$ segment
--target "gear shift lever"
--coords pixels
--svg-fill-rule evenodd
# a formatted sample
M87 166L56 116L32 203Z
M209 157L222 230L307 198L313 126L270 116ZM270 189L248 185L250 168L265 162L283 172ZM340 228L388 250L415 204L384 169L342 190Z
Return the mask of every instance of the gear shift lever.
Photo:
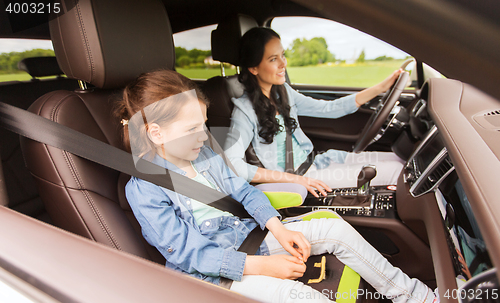
M367 165L363 166L358 176L357 187L358 191L358 195L369 195L371 191L370 182L376 175L377 171L376 170L376 166L374 165Z

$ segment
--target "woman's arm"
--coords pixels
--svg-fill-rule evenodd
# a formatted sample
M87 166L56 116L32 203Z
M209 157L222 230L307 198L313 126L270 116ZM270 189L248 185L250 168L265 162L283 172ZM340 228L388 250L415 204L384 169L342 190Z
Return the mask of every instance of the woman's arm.
M356 106L360 107L362 105L374 98L378 95L388 90L394 83L399 76L403 69L400 69L395 71L383 81L369 88L363 90L356 94Z
M388 90L402 71L401 69L393 72L391 75L381 82L369 88L363 90L355 94L350 95L330 101L316 99L301 94L288 86L287 89L291 100L291 104L295 103L297 107L298 115L305 116L328 118L338 118L354 112L362 105L374 98L378 95Z
M259 167L256 172L251 182L260 183L297 183L305 186L310 193L317 197L319 197L314 188L316 188L322 195L327 196L327 191L331 192L332 190L327 184L320 180L315 179L293 174L284 172L274 171Z

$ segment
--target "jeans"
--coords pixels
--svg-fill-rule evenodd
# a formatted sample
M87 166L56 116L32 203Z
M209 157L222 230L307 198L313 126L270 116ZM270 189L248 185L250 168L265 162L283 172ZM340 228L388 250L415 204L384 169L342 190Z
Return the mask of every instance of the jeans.
M330 161L328 166L322 169L318 168L313 164L303 176L323 181L332 188L356 187L358 174L363 166L367 164L372 164L376 166L377 174L371 182L371 185L395 185L405 162L395 154L390 152L363 152L358 154L352 153L348 153L343 163L336 163L334 158Z
M415 303L432 302L434 298L433 292L423 283L416 279L411 279L398 268L393 266L375 249L348 223L342 219L328 219L322 218L309 221L292 222L285 224L287 229L302 232L311 244L311 255L330 253L336 255L339 260L354 270L366 281L370 284L381 294L391 299L396 303L410 302ZM231 290L256 300L264 302L331 302L335 300L335 296L326 291L320 292L298 281L280 279L266 276L253 275L244 275L241 282L233 282ZM271 255L276 254L288 254L270 232L265 239Z

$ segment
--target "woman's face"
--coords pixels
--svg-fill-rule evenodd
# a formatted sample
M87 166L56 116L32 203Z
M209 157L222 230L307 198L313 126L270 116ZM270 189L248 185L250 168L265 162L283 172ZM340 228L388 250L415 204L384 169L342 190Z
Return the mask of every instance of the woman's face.
M281 85L285 83L285 73L287 62L284 54L284 50L280 38L275 37L267 42L262 60L258 66L256 67L249 68L249 70L257 79L260 86L265 94L270 91L272 85Z

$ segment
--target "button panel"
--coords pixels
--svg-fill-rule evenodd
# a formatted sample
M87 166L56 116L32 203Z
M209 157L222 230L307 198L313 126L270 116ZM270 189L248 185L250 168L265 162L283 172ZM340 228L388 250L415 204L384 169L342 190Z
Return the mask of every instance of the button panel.
M334 189L325 197L320 195L318 199L310 194L309 194L302 206L298 207L304 209L304 211L327 209L333 210L342 216L359 216L368 217L395 218L397 215L395 198L396 192L395 187L390 188L386 186L372 186L373 192L369 206L335 206L335 197L340 196L348 196L352 197L357 195L357 188L342 188Z

